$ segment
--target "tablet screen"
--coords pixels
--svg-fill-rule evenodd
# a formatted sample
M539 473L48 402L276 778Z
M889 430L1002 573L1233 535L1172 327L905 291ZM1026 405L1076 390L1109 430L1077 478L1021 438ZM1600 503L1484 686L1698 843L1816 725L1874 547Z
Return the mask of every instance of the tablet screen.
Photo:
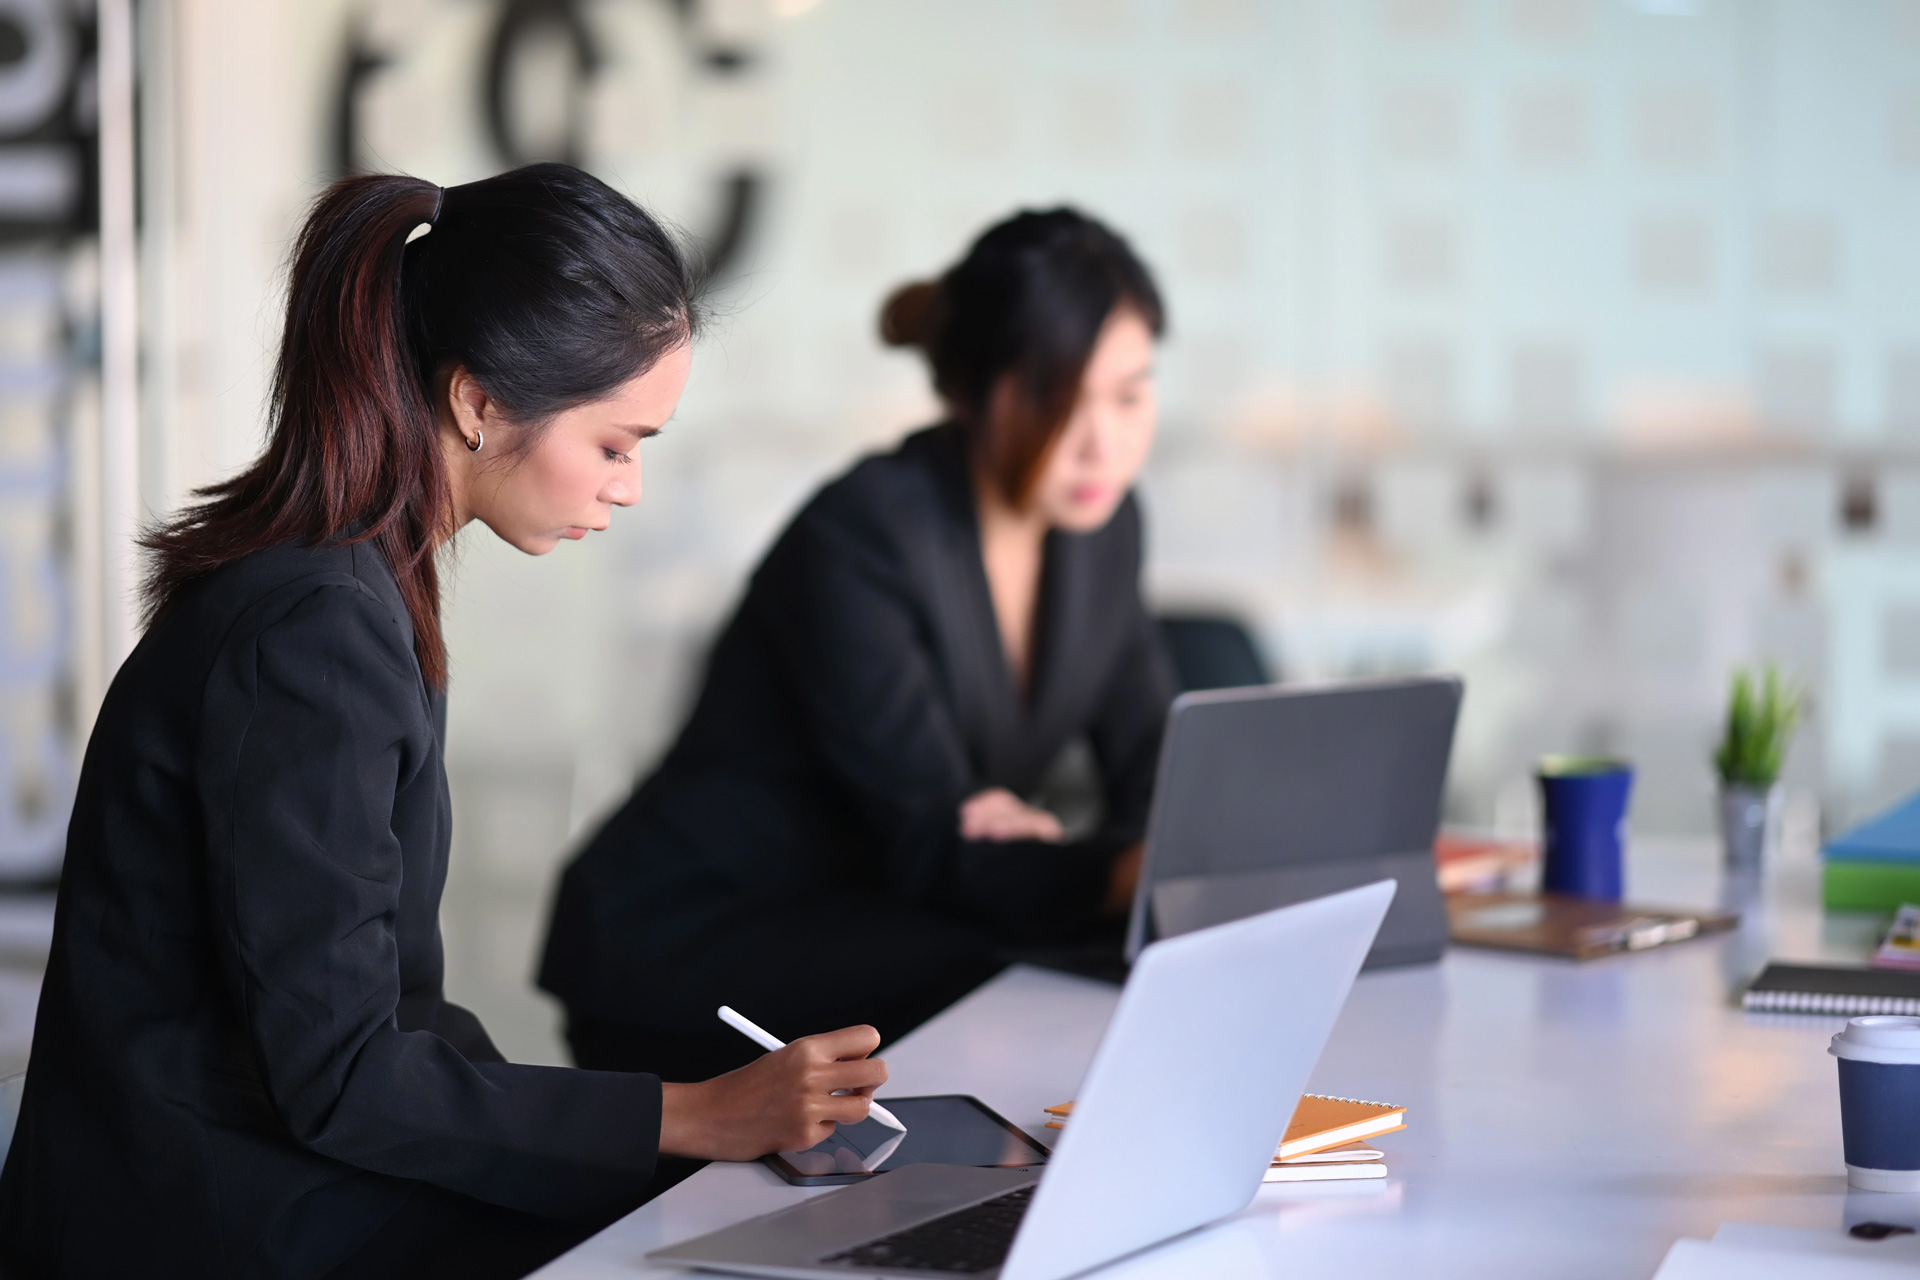
M767 1159L787 1165L781 1172L807 1178L861 1176L916 1163L934 1163L996 1167L1030 1166L1046 1162L1047 1149L974 1099L965 1094L884 1100L888 1109L908 1128L904 1135L872 1118L852 1126L841 1125L833 1136L810 1149L782 1152Z

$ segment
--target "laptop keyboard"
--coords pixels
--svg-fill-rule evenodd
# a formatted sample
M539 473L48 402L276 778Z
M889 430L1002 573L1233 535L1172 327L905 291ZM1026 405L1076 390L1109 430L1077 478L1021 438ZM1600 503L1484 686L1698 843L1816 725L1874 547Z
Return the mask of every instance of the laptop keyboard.
M992 1270L1004 1261L1037 1184L1030 1185L820 1260L862 1267L978 1274Z

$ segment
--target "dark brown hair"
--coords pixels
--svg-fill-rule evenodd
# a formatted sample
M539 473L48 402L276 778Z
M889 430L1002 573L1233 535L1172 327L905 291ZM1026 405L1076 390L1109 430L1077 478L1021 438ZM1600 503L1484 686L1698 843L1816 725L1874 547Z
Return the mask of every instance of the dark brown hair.
M610 393L694 335L699 320L697 280L673 238L638 206L589 175L568 166L542 163L448 190L405 176L361 176L337 182L315 201L297 240L290 275L287 320L271 388L269 440L260 458L238 476L195 492L198 500L141 539L151 558L144 593L149 619L160 616L187 585L250 553L286 543L371 542L386 559L407 605L423 677L437 688L447 676L435 551L447 532L450 497L432 392L444 370L462 365L521 429L512 445L523 449L556 414Z
M919 282L898 288L882 306L879 334L888 345L920 347L930 362L936 389L979 451L994 388L1007 374L1015 377L1020 407L991 473L1009 502L1024 505L1073 409L1088 360L1103 325L1118 306L1135 310L1157 338L1165 331L1164 307L1150 272L1119 234L1072 208L1022 212L988 229L937 283Z

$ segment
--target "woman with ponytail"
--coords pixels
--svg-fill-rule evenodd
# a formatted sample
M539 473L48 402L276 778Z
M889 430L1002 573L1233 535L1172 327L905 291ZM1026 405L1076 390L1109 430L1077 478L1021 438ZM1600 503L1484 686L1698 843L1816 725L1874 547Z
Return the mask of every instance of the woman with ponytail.
M640 494L638 445L669 417L684 385L698 316L695 282L674 240L634 204L578 170L544 164L445 191L409 177L350 178L320 196L297 243L263 456L148 536L150 625L101 705L82 769L21 1113L0 1183L0 1271L9 1276L518 1277L644 1199L660 1154L738 1160L814 1142L836 1123L860 1119L884 1074L870 1027L816 1036L706 1083L506 1063L473 1015L444 1001L437 911L447 869L450 814L442 757L446 672L436 554L470 520L536 556L600 527Z
M1153 344L1162 327L1162 303L1147 270L1114 232L1072 209L1021 214L987 231L940 281L899 290L882 313L882 337L925 352L949 417L824 487L776 542L718 643L693 717L667 758L567 869L555 908L540 982L568 1003L568 1035L580 1065L619 1068L650 1062L692 1077L739 1064L746 1054L711 1017L724 999L780 1034L852 1020L896 1038L991 975L1009 954L1110 941L1132 892L1172 675L1140 596L1141 516L1130 492L1154 433ZM1072 839L1058 817L1030 802L1065 746L1087 742L1104 781L1104 815Z

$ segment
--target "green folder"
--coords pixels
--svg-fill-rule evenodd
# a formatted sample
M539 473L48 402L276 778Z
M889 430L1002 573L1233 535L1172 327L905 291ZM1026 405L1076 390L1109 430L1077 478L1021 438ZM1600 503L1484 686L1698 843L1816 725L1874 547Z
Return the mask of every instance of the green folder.
M1823 860L1823 898L1826 908L1834 910L1871 910L1892 911L1909 902L1920 902L1920 862L1858 861L1828 857Z

